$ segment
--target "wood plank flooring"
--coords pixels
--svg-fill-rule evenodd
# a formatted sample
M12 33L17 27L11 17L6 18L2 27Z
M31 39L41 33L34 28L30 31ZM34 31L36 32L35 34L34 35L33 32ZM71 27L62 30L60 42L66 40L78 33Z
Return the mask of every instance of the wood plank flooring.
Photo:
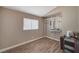
M61 51L59 42L56 41L45 37L46 38L42 38L40 39L27 44L17 47L7 51L4 52L6 53L62 53L62 49Z

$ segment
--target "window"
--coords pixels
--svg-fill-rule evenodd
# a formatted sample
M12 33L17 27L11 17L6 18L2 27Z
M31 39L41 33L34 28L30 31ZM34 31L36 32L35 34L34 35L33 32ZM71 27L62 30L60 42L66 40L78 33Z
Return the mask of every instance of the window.
M32 19L24 18L23 23L23 30L33 30L38 29L39 24L38 26L38 20Z
M59 16L55 16L57 17L53 17L49 18L50 22L49 25L50 23L50 29L61 29L61 19L63 19Z

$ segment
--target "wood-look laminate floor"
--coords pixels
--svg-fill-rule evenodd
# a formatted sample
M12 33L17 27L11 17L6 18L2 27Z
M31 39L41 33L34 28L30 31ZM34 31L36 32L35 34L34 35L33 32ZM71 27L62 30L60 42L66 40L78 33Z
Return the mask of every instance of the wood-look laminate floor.
M27 44L14 48L10 50L6 51L6 53L61 53L63 51L60 49L60 45L59 42L56 41L48 38L42 38L40 39Z

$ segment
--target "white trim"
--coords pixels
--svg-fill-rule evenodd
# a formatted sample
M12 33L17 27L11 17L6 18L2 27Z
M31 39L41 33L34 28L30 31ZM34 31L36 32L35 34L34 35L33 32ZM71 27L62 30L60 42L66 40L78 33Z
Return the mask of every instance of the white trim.
M59 39L53 38L48 36L44 36L46 37L53 40L60 41Z
M39 39L44 37L40 37L35 39L34 39L24 42L11 46L6 48L0 49L0 52L3 52L16 47L26 44Z
M12 49L19 46L26 44L31 42L42 38L45 37L52 39L52 40L61 41L59 40L58 39L47 36L42 36L44 37L41 37L34 39L24 42L11 46L6 48L0 49L0 52L2 52L6 51L10 49Z

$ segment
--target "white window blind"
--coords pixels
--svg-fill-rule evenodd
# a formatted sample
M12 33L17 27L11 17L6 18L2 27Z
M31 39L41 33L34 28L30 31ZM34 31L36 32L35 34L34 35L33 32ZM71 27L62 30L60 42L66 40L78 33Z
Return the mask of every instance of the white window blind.
M23 23L23 30L33 30L38 29L39 24L38 20L32 19L24 18Z

